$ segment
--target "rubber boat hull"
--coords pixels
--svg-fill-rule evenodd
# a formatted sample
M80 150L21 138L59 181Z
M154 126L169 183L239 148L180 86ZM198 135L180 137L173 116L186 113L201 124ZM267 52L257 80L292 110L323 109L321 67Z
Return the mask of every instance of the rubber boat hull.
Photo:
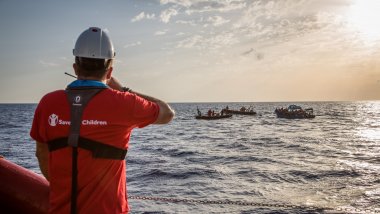
M293 119L311 119L315 118L315 115L303 115L299 116L295 115L288 115L277 113L276 114L278 118Z
M226 114L226 115L210 116L205 115L201 116L196 116L196 119L210 120L214 120L228 118L232 117L232 114Z
M224 109L225 112L229 114L233 114L244 115L256 115L257 113L253 111L244 111L234 110L230 110Z
M17 213L40 214L48 213L49 199L49 183L45 178L35 173L9 161L4 158L0 158L0 213Z

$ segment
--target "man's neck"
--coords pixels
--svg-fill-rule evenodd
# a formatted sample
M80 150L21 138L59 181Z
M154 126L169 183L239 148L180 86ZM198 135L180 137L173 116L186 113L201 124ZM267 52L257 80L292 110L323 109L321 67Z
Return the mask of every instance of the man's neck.
M88 77L78 76L77 79L80 80L87 80L98 81L106 84L106 80L105 79L101 79L93 77Z

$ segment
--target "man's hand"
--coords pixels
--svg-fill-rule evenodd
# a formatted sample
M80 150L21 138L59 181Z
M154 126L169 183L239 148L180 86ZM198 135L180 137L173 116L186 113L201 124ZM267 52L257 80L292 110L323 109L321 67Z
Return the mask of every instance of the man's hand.
M106 84L111 88L117 90L122 91L122 87L123 87L122 85L116 78L112 77L109 80L108 78Z
M165 124L170 122L173 118L175 114L174 110L165 102L156 98L131 90L130 93L133 93L149 101L154 102L158 104L160 109L158 117L154 124ZM123 86L116 78L112 77L111 78L107 80L107 85L111 88L116 90L123 91Z
M41 143L36 141L36 156L38 160L40 170L46 179L49 180L48 165L49 167L49 154L48 145L45 143Z

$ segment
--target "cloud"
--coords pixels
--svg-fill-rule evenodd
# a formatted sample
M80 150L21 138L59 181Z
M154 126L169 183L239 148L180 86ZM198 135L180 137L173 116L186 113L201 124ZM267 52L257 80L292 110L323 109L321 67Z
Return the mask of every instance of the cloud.
M191 14L196 13L217 12L225 13L226 12L230 12L230 11L242 9L246 7L246 3L244 0L236 1L220 1L214 0L216 1L199 1L194 3L189 7L186 9L186 13L190 15Z
M253 40L256 42L271 41L275 42L302 35L324 28L328 24L322 19L333 13L318 16L318 12L323 11L321 8L313 8L318 6L315 1L299 0L283 0L279 1L259 0L252 1L248 0L160 0L161 5L169 5L169 9L165 10L161 13L160 18L163 23L168 23L173 16L179 15L180 12L189 14L185 20L176 20L176 24L188 25L194 27L199 26L203 26L203 32L199 31L195 33L207 38L207 34L212 36L215 29L206 27L212 26L217 27L225 26L227 23L232 25L229 31L235 40ZM193 30L200 30L195 28Z
M169 9L162 11L160 15L160 18L162 22L167 23L169 22L172 16L176 16L178 13L178 11L177 10L173 8L169 8Z
M213 26L220 26L225 24L231 21L223 18L224 17L218 16L212 16L214 17L209 17L208 20Z
M320 13L321 9L313 8L310 7L312 1L296 0L284 0L280 1L253 1L249 4L247 0L247 7L241 11L241 16L231 22L236 36L243 36L248 39L258 42L269 41L269 40L273 42L282 41L292 38L301 36L310 33L315 32L330 26L332 22L337 22L336 15L326 12L323 14Z
M187 7L191 6L193 3L197 1L198 0L192 0L194 1L188 0L160 0L160 4L166 5L167 4L173 4L182 6Z
M242 9L246 7L246 0L222 0L224 1L218 0L160 0L160 4L164 5L169 4L184 9L186 14L190 15L194 13L219 12L227 12L235 10Z
M140 41L136 41L138 42L131 43L124 45L124 48L126 48L138 46L142 44L142 42Z
M164 35L168 32L167 28L166 30L160 31L156 31L154 34L154 35L159 36Z
M213 50L218 49L224 47L229 47L234 44L236 44L238 41L234 36L232 33L223 32L225 33L220 33L213 35L203 36L199 35L195 35L178 42L176 47L179 48L186 48L188 49L193 48L205 50Z
M233 33L222 33L213 36L205 41L208 43L212 49L214 48L227 47L237 43L238 42L237 38L235 38Z
M202 41L203 37L199 35L195 35L191 37L189 37L187 38L179 42L178 41L177 48L193 48Z
M246 56L244 55L248 55L255 51L252 47L251 49L242 53L241 55Z
M179 24L189 25L192 26L196 26L196 24L194 20L187 21L183 20L177 20L176 23Z
M63 56L58 58L61 60L66 61L72 60L68 58L69 57Z
M52 62L47 62L43 60L40 60L39 63L45 67L58 67L59 65L59 64Z
M248 49L250 50L244 51L245 52L241 53L241 56L246 56L254 54L254 56L255 56L257 60L259 60L263 59L264 55L261 53L260 53L253 48Z
M145 12L142 12L136 16L130 20L132 21L130 22L135 22L140 21L144 19L155 19L155 14L145 14Z
M136 16L133 18L132 18L131 22L136 22L141 20L145 18L145 14L146 13L142 12Z
M295 42L304 37L311 37L320 41L316 48L307 50L314 52L330 47L336 47L343 42L344 38L334 36L337 32L344 24L344 20L340 19L336 10L342 8L341 4L329 4L328 8L319 3L319 0L220 0L216 1L194 0L189 1L183 0L160 0L161 4L166 4L180 13L188 13L188 16L180 16L180 18L187 17L183 20L176 20L176 24L188 25L187 29L180 26L180 30L187 33L178 38L182 39L174 43L177 48L181 48L201 50L213 50L227 48L237 48L238 43L247 47L246 51L240 51L236 49L237 53L236 57L243 56L250 56L245 59L254 58L260 60L264 58L264 53L256 49L250 48L251 45L262 50L264 46L275 46L285 42L291 41ZM292 48L296 51L313 43L305 43ZM265 58L271 57L271 53L265 49ZM338 3L342 0L330 0ZM328 0L323 0L327 4ZM208 27L213 26L218 28Z
M256 59L259 60L263 59L264 58L264 54L260 53L257 53L256 55Z

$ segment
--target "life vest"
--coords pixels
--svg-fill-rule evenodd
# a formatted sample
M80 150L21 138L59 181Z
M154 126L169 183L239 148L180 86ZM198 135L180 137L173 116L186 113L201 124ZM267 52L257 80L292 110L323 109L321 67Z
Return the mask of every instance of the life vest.
M107 88L107 85L93 86L70 87L70 85L65 91L67 95L71 113L70 120L70 132L68 137L65 137L54 139L48 142L48 147L50 152L67 147L72 147L72 177L71 200L71 214L77 214L77 165L78 147L92 152L92 158L101 158L117 160L124 160L128 151L89 139L79 136L83 112L89 101L98 93Z

